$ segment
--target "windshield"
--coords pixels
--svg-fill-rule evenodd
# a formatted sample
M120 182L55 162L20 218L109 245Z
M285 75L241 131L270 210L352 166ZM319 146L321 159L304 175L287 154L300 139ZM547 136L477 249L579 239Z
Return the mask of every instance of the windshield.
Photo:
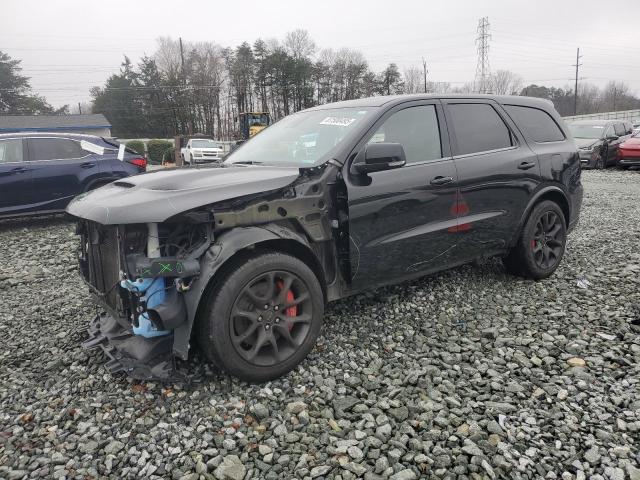
M599 139L603 137L604 129L605 127L602 125L584 125L574 124L569 126L571 133L574 138L595 139Z
M268 122L268 116L265 114L255 113L251 113L253 114L248 114L248 122L250 126L258 125L259 126L266 126Z
M326 158L328 153L350 133L356 130L373 112L373 108L367 106L367 109L357 108L348 108L317 110L298 113L286 117L267 128L247 142L229 156L225 163L247 163L294 166L309 166Z
M195 148L219 148L218 144L211 140L192 140L192 147Z

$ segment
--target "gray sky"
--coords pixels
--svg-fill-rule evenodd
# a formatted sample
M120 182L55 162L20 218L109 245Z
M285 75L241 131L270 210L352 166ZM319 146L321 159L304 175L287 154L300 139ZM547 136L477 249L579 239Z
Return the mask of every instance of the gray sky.
M475 41L478 18L488 15L490 24L490 65L492 70L507 69L520 74L526 82L557 86L573 84L576 47L583 53L580 75L585 81L601 86L610 80L626 81L636 94L640 93L640 18L632 1L617 9L599 0L542 0L525 2L513 0L451 0L447 1L407 0L335 0L207 1L174 2L163 0L112 0L101 2L86 0L0 0L0 50L22 61L23 73L31 78L32 87L56 106L90 100L89 87L102 84L109 74L117 71L125 53L136 63L141 55L154 53L157 37L166 35L192 41L213 41L223 46L234 46L246 39L251 43L257 38L283 38L286 32L298 28L307 29L319 47L348 47L361 50L374 71L379 71L390 62L396 62L402 70L412 65L421 66L423 56L427 59L430 81L450 81L455 86L474 79L477 57Z

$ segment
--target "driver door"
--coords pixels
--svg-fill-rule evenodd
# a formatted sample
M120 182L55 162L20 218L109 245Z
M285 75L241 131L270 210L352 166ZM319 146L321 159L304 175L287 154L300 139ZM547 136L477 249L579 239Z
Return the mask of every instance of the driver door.
M403 146L406 157L406 165L400 168L361 175L349 173L349 162L344 169L348 195L351 274L352 288L359 289L430 272L441 268L450 261L449 253L455 245L457 214L457 175L450 151L442 107L438 100L410 102L394 107L381 118L349 156L352 161L363 155L367 144L375 142L398 143Z

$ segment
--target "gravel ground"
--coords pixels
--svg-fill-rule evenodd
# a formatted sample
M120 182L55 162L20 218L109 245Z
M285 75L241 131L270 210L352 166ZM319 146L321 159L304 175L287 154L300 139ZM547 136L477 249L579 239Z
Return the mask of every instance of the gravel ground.
M640 315L640 173L608 171L584 173L585 197L580 227L570 238L564 262L552 278L538 283L507 277L497 260L456 269L430 278L378 290L330 305L319 346L299 368L282 379L263 385L248 385L215 373L198 358L179 366L191 379L189 384L138 383L124 377L105 373L102 353L82 351L83 328L95 309L75 270L73 226L62 218L0 221L0 478L165 478L182 479L303 478L368 479L463 478L640 479L640 334L628 325Z

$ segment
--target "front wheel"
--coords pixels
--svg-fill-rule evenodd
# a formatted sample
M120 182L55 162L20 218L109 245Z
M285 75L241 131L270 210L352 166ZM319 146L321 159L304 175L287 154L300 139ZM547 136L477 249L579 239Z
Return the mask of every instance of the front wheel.
M532 210L525 224L517 244L503 260L506 269L511 273L536 280L549 277L559 265L565 251L566 239L566 221L562 209L554 202L546 200L536 205Z
M595 168L598 169L605 169L607 165L607 161L606 160L608 157L608 149L605 149L599 153L597 158L596 159L595 164Z
M233 375L250 382L263 382L282 376L300 363L312 349L320 332L324 311L324 297L319 281L311 269L301 260L286 254L275 252L265 252L240 261L221 278L217 279L210 294L203 314L199 319L198 341L205 354L212 362Z

